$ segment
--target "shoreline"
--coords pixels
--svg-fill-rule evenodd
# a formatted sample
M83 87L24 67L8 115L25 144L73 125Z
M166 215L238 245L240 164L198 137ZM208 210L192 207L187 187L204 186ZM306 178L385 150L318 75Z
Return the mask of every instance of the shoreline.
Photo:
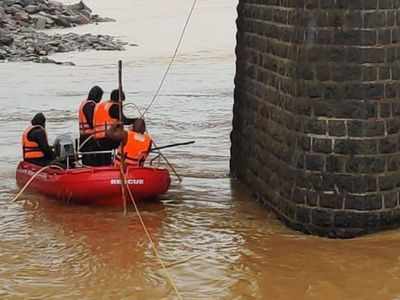
M9 62L29 61L39 63L51 63L69 65L74 65L74 62L59 62L49 58L46 56L56 53L62 53L76 51L96 50L99 51L123 51L128 43L122 41L117 38L110 35L78 34L74 33L58 34L46 34L45 29L55 29L70 28L82 25L91 24L97 24L101 22L115 22L115 20L107 17L101 17L97 14L93 14L91 9L82 1L68 6L56 1L40 0L6 0L0 2L0 63Z

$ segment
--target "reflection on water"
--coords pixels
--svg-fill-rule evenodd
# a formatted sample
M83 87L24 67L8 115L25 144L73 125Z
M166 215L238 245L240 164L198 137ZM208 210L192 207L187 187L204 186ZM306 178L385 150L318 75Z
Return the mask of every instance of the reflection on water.
M182 185L174 182L169 192L159 201L143 204L140 208L161 256L185 299L400 299L400 262L399 258L400 234L395 231L345 241L329 240L304 235L285 228L261 205L250 199L246 190L228 177L234 64L235 0L205 0L200 2L186 36L181 55L173 67L159 98L147 117L148 128L159 145L193 140L197 143L185 147L166 149L165 153L185 179ZM115 63L121 57L124 61L124 85L129 101L142 109L148 104L165 68L191 3L183 0L159 1L120 0L117 7L112 1L91 0L87 3L101 14L116 18L120 22L74 28L78 32L96 32L116 34L129 41L140 45L123 52L91 52L59 54L55 59L76 61L77 67L30 64L26 63L0 65L0 128L0 299L176 299L133 210L125 218L120 210L66 205L28 193L23 198L40 204L38 208L9 201L15 193L15 167L20 157L19 136L35 112L43 111L47 115L50 141L63 132L77 132L76 107L92 85L99 84L109 93L117 84ZM136 109L128 108L128 115L137 115Z

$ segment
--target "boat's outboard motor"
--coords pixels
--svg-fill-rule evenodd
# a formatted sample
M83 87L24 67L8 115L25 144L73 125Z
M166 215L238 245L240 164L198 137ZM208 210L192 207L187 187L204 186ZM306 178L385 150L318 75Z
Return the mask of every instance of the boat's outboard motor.
M75 160L75 153L74 142L71 136L67 134L64 134L59 136L55 139L54 146L56 160L62 163L65 163L68 169Z

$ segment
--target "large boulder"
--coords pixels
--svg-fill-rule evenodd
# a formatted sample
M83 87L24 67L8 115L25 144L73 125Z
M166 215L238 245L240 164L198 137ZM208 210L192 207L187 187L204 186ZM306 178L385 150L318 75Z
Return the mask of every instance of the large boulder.
M40 3L38 7L39 7L39 11L48 11L49 8L48 7L45 3Z
M78 3L70 5L66 5L66 8L78 13L83 10L89 11L91 14L92 10L82 1L81 1Z
M23 7L27 6L29 3L29 1L23 0L18 0L14 2L16 3L15 4L20 6Z
M4 8L0 6L0 23L3 23L4 22L6 17L6 13Z
M52 22L53 22L53 20L47 17L40 14L34 14L36 15L31 15L32 23L35 29L42 30L46 28L46 24Z
M58 15L56 16L52 16L52 18L54 21L56 25L63 27L71 27L73 22L74 21L70 18L72 17L62 15Z
M15 17L14 15L16 21L25 22L29 21L30 19L30 18L29 14L24 11L19 11L15 13Z
M24 8L24 9L27 13L32 14L34 14L40 11L39 6L35 5L29 5Z
M5 9L5 11L7 14L16 15L14 14L22 10L22 7L18 5L11 5L13 6L7 6Z
M70 23L81 25L90 23L90 19L87 17L83 15L77 15L73 16L67 18L72 22Z
M64 5L60 2L56 1L48 1L48 7L54 9L60 10L62 9Z
M80 14L85 16L90 19L91 15L91 11L86 9L84 9L79 12Z
M3 2L3 5L7 7L7 6L11 6L17 3L19 1L15 0L2 0L4 1L0 1L1 2Z

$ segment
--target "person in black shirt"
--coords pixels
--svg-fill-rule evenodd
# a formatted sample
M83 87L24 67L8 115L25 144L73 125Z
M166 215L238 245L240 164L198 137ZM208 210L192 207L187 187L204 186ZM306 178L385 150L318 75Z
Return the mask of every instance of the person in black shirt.
M47 134L45 129L46 117L41 113L37 113L31 121L32 126L25 130L23 137L23 148L24 160L35 164L45 166L49 164L53 161L55 157L54 153L52 149L48 143Z
M99 86L95 86L91 88L91 89L86 100L82 101L79 111L79 120L80 134L79 145L82 145L79 150L82 152L91 152L100 150L93 136L95 132L93 119L94 115L94 111L97 103L101 101L103 94L103 90ZM102 158L97 154L82 154L82 162L84 165L95 166L100 165L99 161Z
M109 111L109 113L111 117L112 118L120 120L119 111L119 91L120 90L116 89L112 91L110 95L110 99L112 102L116 102L114 106L113 104ZM125 125L129 125L134 124L137 119L138 118L129 118L122 114L122 118L124 126ZM125 101L125 95L123 91L122 90L121 96L121 100L124 101Z
M108 111L109 117L120 121L120 106L123 103L119 103L119 91L120 90L116 89L111 92L110 101L115 104L112 104ZM98 149L107 151L108 150L114 150L120 146L120 139L115 139L107 133L105 138L97 139ZM113 161L112 160L112 155L107 153L107 154L102 155L102 158L100 164L105 165L111 165ZM134 124L137 118L129 118L122 114L122 123L125 125L129 125ZM125 95L122 91L121 97L121 101L125 101Z
M95 86L90 89L85 105L84 103L83 112L86 118L89 128L93 129L94 128L93 123L93 118L95 107L95 105L101 101L103 95L103 91L99 86Z

